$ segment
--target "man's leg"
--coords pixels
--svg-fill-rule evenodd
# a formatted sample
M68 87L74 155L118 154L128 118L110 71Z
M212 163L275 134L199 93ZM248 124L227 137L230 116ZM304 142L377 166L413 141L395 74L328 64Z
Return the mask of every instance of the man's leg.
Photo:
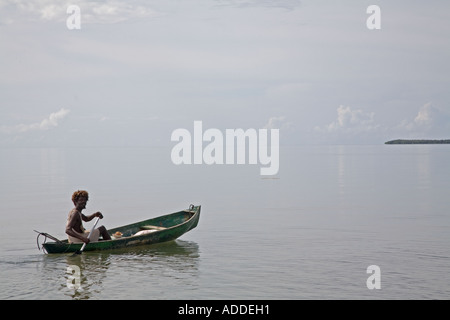
M103 240L111 240L111 238L109 234L104 226L101 226L98 228L100 232L101 237L102 235Z

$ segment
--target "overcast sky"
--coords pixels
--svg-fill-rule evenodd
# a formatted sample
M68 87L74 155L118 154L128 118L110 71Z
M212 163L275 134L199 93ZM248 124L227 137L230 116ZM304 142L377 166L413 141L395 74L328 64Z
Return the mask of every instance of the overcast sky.
M450 0L419 1L403 0L390 1L250 0L153 0L125 1L0 0L0 146L172 146L170 139L173 130L183 127L193 132L193 120L202 120L204 129L251 128L280 128L280 144L379 144L395 138L450 138ZM367 7L373 4L381 8L381 30L371 30L366 27ZM66 24L70 4L80 7L81 29L70 30Z

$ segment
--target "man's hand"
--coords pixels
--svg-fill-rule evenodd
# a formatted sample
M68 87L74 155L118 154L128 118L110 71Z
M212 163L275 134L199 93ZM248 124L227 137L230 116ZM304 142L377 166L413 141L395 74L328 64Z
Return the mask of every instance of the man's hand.
M87 245L90 241L86 236L83 240L83 242Z
M103 217L103 216L101 212L97 212L93 215L95 215L95 217L99 217L101 220Z

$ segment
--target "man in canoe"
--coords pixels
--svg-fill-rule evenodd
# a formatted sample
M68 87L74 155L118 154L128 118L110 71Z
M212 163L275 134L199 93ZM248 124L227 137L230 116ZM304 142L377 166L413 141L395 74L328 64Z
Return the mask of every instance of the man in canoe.
M79 190L74 192L72 196L72 200L75 206L69 213L65 231L68 236L69 243L82 243L97 242L100 236L102 236L104 240L110 240L111 238L104 226L102 226L96 229L92 230L92 234L90 235L90 239L88 239L89 231L85 230L82 224L82 221L90 221L96 217L103 218L103 215L99 212L93 213L92 215L86 216L80 212L86 208L86 204L88 200L88 192L83 190Z

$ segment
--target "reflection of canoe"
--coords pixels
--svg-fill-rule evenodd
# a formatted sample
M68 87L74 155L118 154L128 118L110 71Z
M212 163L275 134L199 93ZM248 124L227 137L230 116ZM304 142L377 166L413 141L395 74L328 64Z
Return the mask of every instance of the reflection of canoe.
M110 240L88 243L83 251L106 250L129 247L131 246L146 245L159 243L174 240L190 230L196 227L198 223L200 214L201 206L193 206L191 205L189 209L158 217L127 225L108 230L109 234L113 235L117 232L123 233L121 237ZM67 239L63 241L48 242L43 244L44 249L49 253L57 253L74 252L81 249L82 243L76 243L69 244Z

